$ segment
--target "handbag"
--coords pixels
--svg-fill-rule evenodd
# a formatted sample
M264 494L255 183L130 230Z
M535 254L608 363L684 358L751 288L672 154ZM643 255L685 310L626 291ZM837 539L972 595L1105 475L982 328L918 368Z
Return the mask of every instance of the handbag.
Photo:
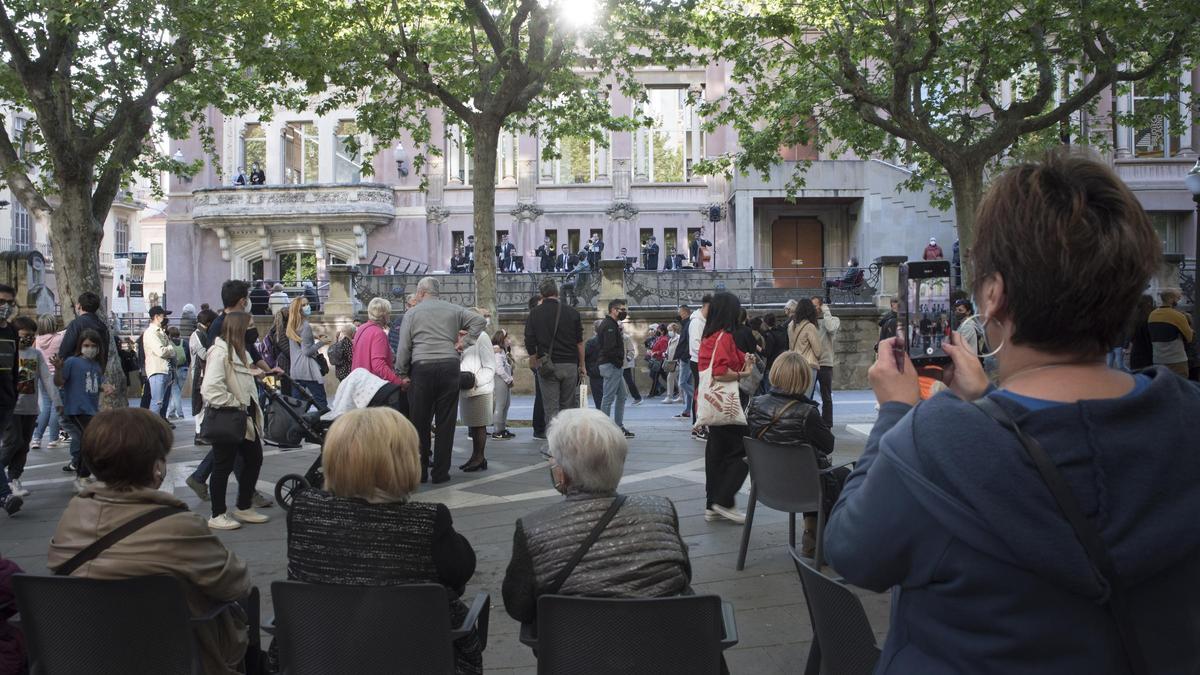
M758 390L760 384L765 374L765 364L761 360L756 361L749 374L737 382L739 390L746 395L749 396Z
M320 373L322 377L328 375L330 369L329 364L324 355L319 352L310 357L316 362Z
M672 359L664 361L663 366L664 372L669 373L675 372L678 366L678 361Z
M1146 675L1150 672L1138 640L1125 588L1115 569L1107 548L1100 534L1086 517L1067 483L1038 441L1024 433L1006 410L990 398L982 398L973 402L975 406L1003 427L1014 434L1031 459L1083 548L1101 584L1109 589L1107 601L1103 603L1115 622L1130 670L1137 675Z
M206 405L203 410L203 416L200 428L199 436L210 443L231 444L239 443L245 439L248 416L246 409L240 406L225 406L221 407ZM240 398L240 387L237 383L236 376L232 377L227 369L226 380L231 392L235 393L235 398ZM234 388L238 388L238 392L233 392ZM228 367L228 361L224 366Z
M746 425L746 417L740 401L738 382L734 381L725 382L717 381L712 377L713 359L710 359L709 367L699 373L700 382L697 395L697 409L696 426L717 426ZM713 349L714 356L721 340L726 338L727 334L723 331L718 334Z
M476 382L475 374L473 372L465 371L460 371L460 375L459 390L469 390L475 388Z

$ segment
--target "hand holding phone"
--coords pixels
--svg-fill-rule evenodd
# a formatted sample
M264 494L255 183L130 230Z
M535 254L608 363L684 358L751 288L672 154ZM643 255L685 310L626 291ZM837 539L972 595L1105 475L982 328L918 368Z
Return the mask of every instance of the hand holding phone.
M901 338L889 338L881 343L876 362L868 371L868 379L879 403L882 404L895 401L914 406L920 401L920 388L915 368L901 345L897 354L897 343Z

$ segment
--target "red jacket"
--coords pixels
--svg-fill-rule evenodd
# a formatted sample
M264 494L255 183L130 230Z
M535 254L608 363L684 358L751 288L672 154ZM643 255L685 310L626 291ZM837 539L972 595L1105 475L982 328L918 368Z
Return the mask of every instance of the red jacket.
M362 368L366 369L373 374L393 384L402 384L402 380L396 373L394 369L394 355L388 342L387 337L382 328L374 322L366 322L359 327L354 337L352 353L351 370Z
M932 244L924 248L923 260L935 260L944 259L944 253L940 245Z
M651 353L654 358L665 359L669 341L667 336L659 336L655 341L651 349Z

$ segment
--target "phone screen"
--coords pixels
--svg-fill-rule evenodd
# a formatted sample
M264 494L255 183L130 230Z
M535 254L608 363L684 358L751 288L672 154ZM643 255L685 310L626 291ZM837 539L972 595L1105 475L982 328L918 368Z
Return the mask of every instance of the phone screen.
M952 305L953 288L950 262L944 260L907 262L902 278L901 319L898 334L902 335L909 355L915 365L948 363L950 359L943 348L950 335L957 327Z

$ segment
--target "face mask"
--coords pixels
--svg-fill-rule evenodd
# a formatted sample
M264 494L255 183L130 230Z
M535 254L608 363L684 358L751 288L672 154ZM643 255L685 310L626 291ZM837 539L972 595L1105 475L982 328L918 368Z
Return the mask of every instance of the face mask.
M31 335L27 337L20 337L20 343L21 347L27 348L33 345L34 339Z
M11 318L15 311L14 306L10 305L0 305L0 320L6 321Z
M305 305L302 309L302 313L304 316L308 316L312 314L312 309L310 305Z
M98 355L99 349L96 347L84 347L81 349L81 353L85 358L94 360Z
M617 318L618 321L623 321L627 319L628 317L628 312L624 310L623 310L618 313Z

